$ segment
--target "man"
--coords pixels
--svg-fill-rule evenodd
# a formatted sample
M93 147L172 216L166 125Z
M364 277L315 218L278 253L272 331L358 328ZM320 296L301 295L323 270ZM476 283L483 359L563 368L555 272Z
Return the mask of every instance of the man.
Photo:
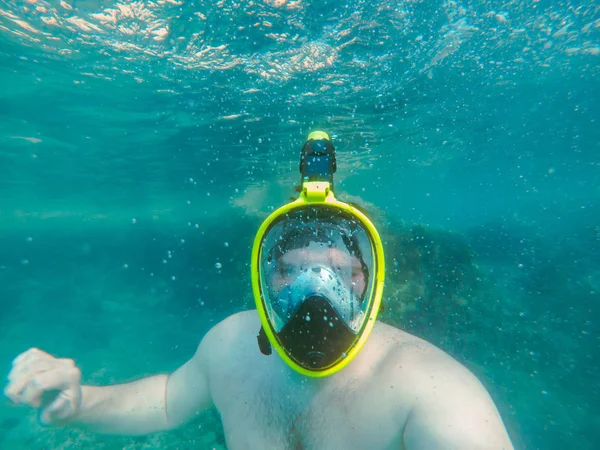
M81 373L71 360L59 359L34 348L16 357L5 392L12 401L40 408L40 419L47 424L85 426L98 432L120 434L143 434L178 427L215 405L221 416L229 449L512 449L511 443L495 405L481 384L468 370L433 345L390 326L374 322L381 307L384 272L382 242L370 219L357 208L337 200L333 194L333 174L336 168L334 148L325 132L312 133L303 149L301 161L302 189L298 199L272 213L259 228L252 254L252 283L257 309L235 314L212 328L202 340L195 355L173 374L150 377L129 384L105 387L80 386Z

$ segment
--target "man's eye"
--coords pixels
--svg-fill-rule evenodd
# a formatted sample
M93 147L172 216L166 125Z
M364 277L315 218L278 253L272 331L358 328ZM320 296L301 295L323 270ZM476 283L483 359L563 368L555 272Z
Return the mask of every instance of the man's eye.
M291 275L294 271L294 267L295 266L282 264L283 265L279 265L279 274L282 276L287 276Z

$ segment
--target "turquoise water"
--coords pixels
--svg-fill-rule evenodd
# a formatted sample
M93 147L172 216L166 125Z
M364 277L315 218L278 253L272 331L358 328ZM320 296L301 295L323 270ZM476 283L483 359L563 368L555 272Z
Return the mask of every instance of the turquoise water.
M496 402L517 449L594 449L600 446L599 318L600 264L600 11L594 2L358 1L149 2L119 3L106 0L4 2L0 1L0 360L8 373L12 358L32 345L78 361L86 384L109 384L175 369L189 357L206 331L222 318L252 306L248 256L256 228L269 212L289 198L298 179L297 164L300 147L309 131L321 128L331 133L338 153L337 194L367 205L387 243L386 322L428 339L476 372ZM0 448L225 448L224 437L215 411L179 430L141 438L104 437L76 430L42 429L34 412L0 402Z

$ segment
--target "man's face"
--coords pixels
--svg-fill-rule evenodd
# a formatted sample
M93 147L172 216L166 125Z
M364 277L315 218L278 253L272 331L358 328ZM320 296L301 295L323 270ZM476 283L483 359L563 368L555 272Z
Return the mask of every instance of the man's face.
M308 247L291 250L283 254L276 262L276 269L272 273L270 281L270 285L273 290L277 292L294 282L301 272L322 266L329 267L335 271L342 281L348 285L358 298L362 297L365 287L365 280L360 261L357 257L348 253L321 243L311 242Z

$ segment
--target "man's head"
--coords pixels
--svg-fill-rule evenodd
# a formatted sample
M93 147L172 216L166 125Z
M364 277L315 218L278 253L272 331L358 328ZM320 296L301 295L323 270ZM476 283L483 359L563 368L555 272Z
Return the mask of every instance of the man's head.
M376 229L367 216L355 207L337 200L332 192L335 153L327 135L312 133L304 147L301 159L302 186L299 198L275 211L263 222L256 236L252 253L252 277L253 291L262 326L259 336L259 347L264 354L270 354L273 347L287 364L300 373L315 377L331 375L342 368L354 358L364 343L374 324L382 296L384 269L382 244ZM317 145L321 141L328 141L323 145Z

